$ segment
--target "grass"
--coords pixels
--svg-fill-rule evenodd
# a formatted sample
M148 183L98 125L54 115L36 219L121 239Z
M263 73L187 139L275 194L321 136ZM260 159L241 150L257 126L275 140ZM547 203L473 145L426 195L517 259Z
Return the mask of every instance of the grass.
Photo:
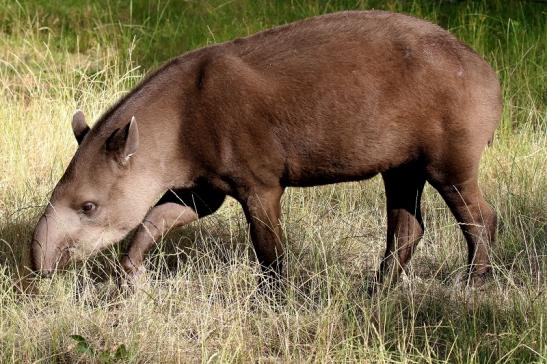
M498 363L547 362L547 262L546 205L547 29L546 6L535 2L477 1L243 1L127 2L118 0L91 2L80 0L23 2L0 0L0 291L0 362L415 362ZM499 215L498 244L493 248L495 272L484 291L470 291L458 283L465 265L465 242L446 206L431 187L426 188L423 204L427 232L412 262L412 270L396 287L371 299L363 292L378 263L384 248L385 223L383 187L378 177L370 181L288 191L283 201L287 251L287 286L277 301L257 292L258 267L254 261L242 212L233 200L228 201L219 213L165 237L150 256L142 286L133 296L119 293L113 280L119 247L40 284L40 294L33 297L18 295L12 287L38 215L76 148L68 121L78 106L94 119L152 68L183 51L253 33L264 28L321 13L358 8L376 8L411 13L443 25L480 52L497 69L503 84L504 114L493 146L487 150L481 165L481 187Z

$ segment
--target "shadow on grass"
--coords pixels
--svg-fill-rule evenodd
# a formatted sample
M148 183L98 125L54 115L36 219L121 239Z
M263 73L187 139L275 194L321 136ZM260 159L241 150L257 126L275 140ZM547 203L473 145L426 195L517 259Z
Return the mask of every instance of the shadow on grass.
M0 225L0 265L6 266L11 270L17 268L27 253L28 255L28 250L33 229L34 229L34 224L27 222L15 222L15 223Z
M493 291L455 292L451 288L437 287L423 292L391 294L386 298L379 301L373 308L378 330L381 334L385 347L397 357L401 353L401 349L418 357L428 353L434 358L454 362L477 362L481 363L500 362L535 362L545 358L544 346L541 342L542 333L541 318L544 313L545 300L538 294L523 298L516 292L505 298Z

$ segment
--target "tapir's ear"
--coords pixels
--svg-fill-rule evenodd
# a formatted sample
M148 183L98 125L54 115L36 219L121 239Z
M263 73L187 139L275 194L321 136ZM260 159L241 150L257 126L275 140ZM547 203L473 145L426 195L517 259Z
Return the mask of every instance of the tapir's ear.
M106 143L106 150L115 154L121 164L125 164L138 149L139 141L137 122L134 116L130 120L124 127L115 130L107 140Z
M72 120L72 127L74 135L79 145L81 143L85 136L89 131L90 129L85 120L85 117L82 111L78 109L74 114Z

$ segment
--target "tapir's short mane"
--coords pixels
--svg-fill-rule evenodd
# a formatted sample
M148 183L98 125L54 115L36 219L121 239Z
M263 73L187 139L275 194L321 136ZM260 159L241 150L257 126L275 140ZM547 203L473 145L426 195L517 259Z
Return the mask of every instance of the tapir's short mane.
M156 77L171 67L175 66L181 62L181 57L176 57L161 66L150 73L133 88L106 111L99 118L92 129L92 132L98 133L112 129L113 130L116 128L110 124L115 120L113 117L116 113L119 110L133 97L141 91L144 87L153 82Z

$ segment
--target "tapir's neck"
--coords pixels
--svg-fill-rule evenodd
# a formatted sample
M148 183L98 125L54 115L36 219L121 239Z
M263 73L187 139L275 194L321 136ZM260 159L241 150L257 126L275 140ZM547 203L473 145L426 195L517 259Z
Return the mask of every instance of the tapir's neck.
M189 66L182 67L177 64L168 64L139 85L112 111L108 118L112 124L108 129L113 130L129 120L135 115L139 133L139 147L133 158L134 167L144 173L155 174L164 188L181 187L191 184L190 169L183 154L184 148L181 147L181 131L183 120L183 112L182 108L185 90L183 85L184 75Z

